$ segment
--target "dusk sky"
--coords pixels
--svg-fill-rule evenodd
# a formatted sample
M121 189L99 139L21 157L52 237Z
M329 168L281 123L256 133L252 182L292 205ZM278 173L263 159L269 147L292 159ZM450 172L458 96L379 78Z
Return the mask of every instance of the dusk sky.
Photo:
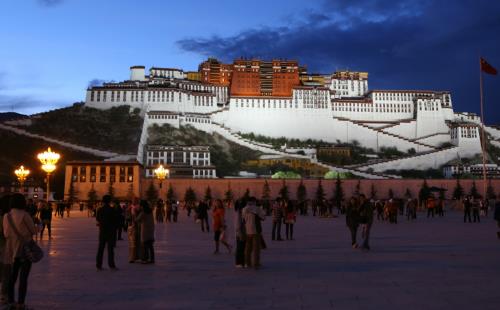
M187 70L196 70L199 63L209 55L230 62L237 57L282 58L296 59L311 72L330 73L337 69L361 70L370 72L369 87L373 89L424 89L452 91L455 110L479 112L479 55L484 56L495 68L500 69L500 1L463 0L449 1L403 0L399 1L381 0L352 1L348 0L312 1L295 0L277 1L224 1L96 0L2 0L0 4L0 112L15 111L22 113L34 113L68 105L84 99L85 90L92 80L119 81L128 79L130 65L177 67ZM500 76L485 76L486 123L500 123Z

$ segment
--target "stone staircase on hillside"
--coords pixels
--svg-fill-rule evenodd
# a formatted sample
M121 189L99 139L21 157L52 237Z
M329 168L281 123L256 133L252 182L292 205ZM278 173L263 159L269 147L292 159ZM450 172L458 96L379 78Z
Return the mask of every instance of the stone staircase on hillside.
M456 146L449 146L451 147L442 148L440 149L423 152L413 155L402 157L391 159L384 159L377 161L372 161L372 162L349 166L350 168L359 170L364 171L376 165L394 162L405 160L414 159L424 156L433 155L435 155L440 152L444 152L453 149L458 149L458 147Z
M219 124L212 122L214 131L230 141L262 152L268 154L277 155L309 160L310 162L321 166L326 168L330 170L341 172L349 172L355 175L366 178L371 179L379 179L398 178L398 176L394 176L386 175L378 173L374 173L343 167L334 166L327 163L321 162L314 159L310 157L305 155L301 155L284 151L280 151L273 148L268 145L257 143L247 139L243 138L237 134L233 133L227 128Z
M436 149L436 147L420 142L416 141L412 141L409 139L405 137L391 133L384 131L380 128L374 128L364 124L360 122L355 122L351 120L343 118L339 118L335 117L334 118L344 121L348 121L355 125L366 128L373 131L380 133L378 134L387 135L405 141L412 144L415 144L415 147L419 146L431 149L431 150Z
M399 176L380 173L363 171L349 167L341 167L330 164L325 162L319 161L314 161L316 164L323 167L333 171L344 172L348 172L353 174L354 175L360 176L369 179L400 179L401 177Z

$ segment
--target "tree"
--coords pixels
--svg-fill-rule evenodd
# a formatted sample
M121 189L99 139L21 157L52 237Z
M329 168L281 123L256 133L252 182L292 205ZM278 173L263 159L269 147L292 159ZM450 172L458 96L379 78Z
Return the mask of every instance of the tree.
M404 197L408 199L412 198L412 196L411 192L409 188L407 188L404 196L406 196Z
M342 201L344 200L344 194L342 186L342 183L339 176L338 176L335 184L335 188L334 197L335 206L340 210Z
M265 182L263 186L262 195L262 200L265 201L269 201L271 198L270 193L270 191L271 193L269 184L267 180L265 180Z
M94 188L93 183L92 186L90 190L89 190L87 194L88 204L89 206L93 206L98 200L97 194Z
M376 199L377 192L375 188L374 183L371 184L370 198L372 199Z
M480 197L479 193L477 189L475 181L473 181L472 186L470 190L470 195L475 198L476 198Z
M283 181L283 184L279 192L279 194L282 199L287 200L289 199L289 195L288 186L287 186L285 181Z
M464 195L464 190L460 183L459 179L457 178L456 186L455 187L453 193L452 198L456 200L461 200Z
M74 186L74 182L72 181L70 181L70 184L68 192L68 202L71 204L76 201L77 196L77 192ZM49 196L49 193L48 194Z
M297 192L296 197L299 203L305 201L307 198L307 193L306 188L302 181L303 180L301 180L297 188Z
M153 183L154 182L150 182L149 186L146 192L146 199L152 204L154 204L158 198L158 192Z
M114 200L115 196L115 191L113 186L113 182L109 182L107 193L111 198L111 200Z
M197 198L196 195L196 194L192 188L190 187L189 186L186 190L184 197L184 200L187 205L191 205L195 203Z
M360 181L359 179L355 187L354 196L358 197L361 193L361 186Z
M425 179L424 180L419 192L419 198L421 206L428 198L429 198L431 193L430 190L430 189Z
M316 199L318 202L323 200L325 197L325 195L321 180L320 178L319 181L316 191Z
M212 199L211 189L208 185L205 191L204 200L210 202Z
M388 192L388 197L389 199L393 199L394 197L394 193L392 189L389 189Z
M228 203L232 201L233 201L233 193L230 187L228 187L228 189L225 193L225 201Z
M169 201L171 201L175 199L175 195L173 187L171 183L169 183L169 186L167 191L166 198Z
M486 195L486 196L488 199L492 199L492 200L496 199L497 196L491 183L491 179L488 184Z
M244 201L248 201L248 200L250 197L250 190L247 188L245 191L245 192L242 198L243 198Z

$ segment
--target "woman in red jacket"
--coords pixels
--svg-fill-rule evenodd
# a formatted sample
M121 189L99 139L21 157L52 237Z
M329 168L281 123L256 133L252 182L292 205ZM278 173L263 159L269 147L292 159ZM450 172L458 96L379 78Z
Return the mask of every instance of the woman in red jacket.
M228 252L231 252L232 247L227 243L226 239L226 235L225 231L226 231L225 221L224 216L225 218L225 211L221 200L219 198L213 202L213 211L212 215L213 219L213 227L214 233L215 249L214 254L219 254L219 244L221 243L227 248Z

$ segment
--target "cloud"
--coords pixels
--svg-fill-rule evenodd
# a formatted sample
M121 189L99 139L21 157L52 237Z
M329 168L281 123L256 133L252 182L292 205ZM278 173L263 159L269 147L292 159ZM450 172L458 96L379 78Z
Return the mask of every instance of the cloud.
M109 80L99 79L95 78L95 79L90 80L88 84L88 87L101 86L106 83L116 83L116 81L114 80Z
M275 58L297 59L303 65L307 65L309 72L329 73L337 69L363 70L370 72L370 88L439 89L452 91L456 110L478 111L478 53L482 54L495 66L500 68L500 42L497 38L500 31L500 2L463 0L451 1L404 0L397 3L389 0L371 0L359 1L339 0L335 1L325 1L320 9L306 14L278 27L258 27L244 30L232 36L191 37L177 41L177 45L183 50L205 56L214 56L228 62L240 57ZM485 86L488 102L500 101L500 87L488 84L495 83L490 80ZM487 122L500 123L500 108L492 104L487 109Z
M88 87L101 86L105 83L106 83L106 80L98 79L92 79L90 82L89 80Z
M46 111L51 109L63 106L68 105L67 103L56 101L47 101L38 99L34 97L28 96L4 95L0 95L0 112L16 112L24 114L30 114L38 112Z
M42 6L49 7L53 7L61 4L65 1L61 0L37 0L37 3Z

